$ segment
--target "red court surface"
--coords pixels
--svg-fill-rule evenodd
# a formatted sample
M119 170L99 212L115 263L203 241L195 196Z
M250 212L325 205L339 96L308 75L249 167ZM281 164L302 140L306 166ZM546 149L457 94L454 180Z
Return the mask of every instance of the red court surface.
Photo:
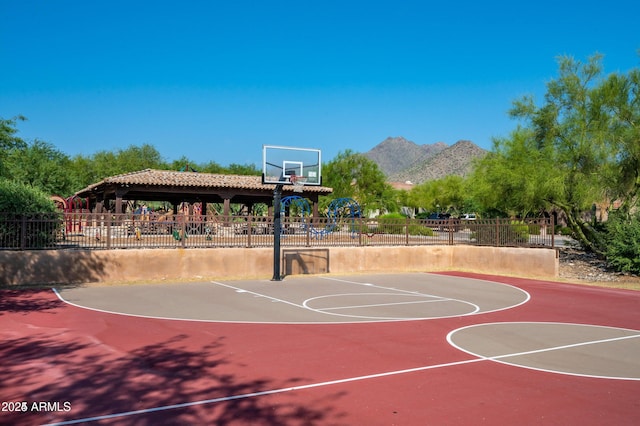
M247 323L173 320L108 313L79 307L62 301L52 290L2 291L0 302L0 425L70 424L156 425L161 424L273 425L640 425L640 292L606 289L523 279L467 274L442 274L506 283L529 295L525 303L490 312L417 320L331 323Z

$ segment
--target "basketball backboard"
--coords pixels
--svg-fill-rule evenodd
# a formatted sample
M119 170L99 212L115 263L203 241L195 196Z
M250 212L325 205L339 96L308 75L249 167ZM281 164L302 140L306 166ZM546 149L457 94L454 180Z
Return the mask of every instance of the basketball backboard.
M263 165L262 182L266 184L279 184L292 185L297 180L305 185L321 185L321 153L320 149L300 148L264 145L263 148Z

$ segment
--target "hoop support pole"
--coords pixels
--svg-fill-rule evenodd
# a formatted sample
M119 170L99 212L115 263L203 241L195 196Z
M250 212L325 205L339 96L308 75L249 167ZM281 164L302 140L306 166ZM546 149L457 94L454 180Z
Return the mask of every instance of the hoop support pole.
M280 207L283 185L281 184L277 184L274 190L274 203L273 201L274 216L273 228L274 236L273 271L272 281L281 281L282 279L280 268L281 264L281 251L280 247L281 227L281 205Z

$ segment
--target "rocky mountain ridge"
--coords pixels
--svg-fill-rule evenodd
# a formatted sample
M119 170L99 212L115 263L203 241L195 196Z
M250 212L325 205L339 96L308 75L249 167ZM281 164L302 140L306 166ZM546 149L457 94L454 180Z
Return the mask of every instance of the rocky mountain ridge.
M440 179L449 175L465 176L469 174L474 160L485 155L488 152L470 141L461 140L450 146L443 142L438 142L431 144L419 145L402 137L389 137L363 155L375 162L385 174L390 182L404 182L409 181L415 185L430 180Z

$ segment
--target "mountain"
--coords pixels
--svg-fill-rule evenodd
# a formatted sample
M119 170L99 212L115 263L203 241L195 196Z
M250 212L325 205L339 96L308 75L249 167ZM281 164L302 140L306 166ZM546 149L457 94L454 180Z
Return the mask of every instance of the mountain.
M431 158L448 147L448 145L442 142L431 144L419 145L402 137L389 137L369 151L363 154L368 158L375 162L387 176L391 176L417 165L425 163Z
M442 142L424 145L418 145L401 137L388 138L363 155L375 162L385 174L390 182L404 182L409 181L415 185L430 180L439 179L449 175L465 176L470 173L473 161L483 156L488 152L470 141L462 140L450 146Z

